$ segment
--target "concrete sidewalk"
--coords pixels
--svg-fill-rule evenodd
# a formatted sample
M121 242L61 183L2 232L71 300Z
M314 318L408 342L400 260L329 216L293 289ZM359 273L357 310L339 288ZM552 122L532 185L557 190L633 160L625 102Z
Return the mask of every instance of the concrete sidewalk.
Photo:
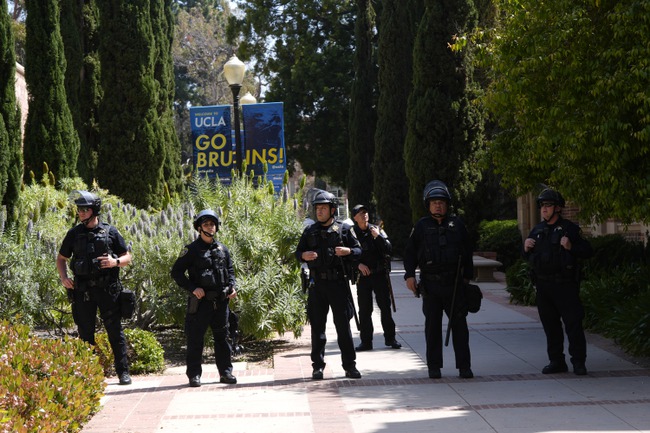
M235 366L238 385L221 385L214 365L205 365L201 388L188 388L183 367L171 369L160 376L134 376L132 386L118 386L114 378L109 380L101 411L81 430L85 433L211 432L300 433L432 432L613 432L650 431L650 367L646 360L628 358L607 339L588 334L588 376L577 376L572 373L541 375L541 368L547 364L544 334L534 308L509 305L504 282L480 283L484 296L482 310L468 317L474 379L458 379L451 346L445 348L445 366L442 379L432 380L427 377L421 300L413 297L403 283L403 271L397 269L391 273L398 311L394 315L402 350L385 348L377 309L375 313L375 350L358 353L357 366L364 377L358 381L344 378L333 323L328 324L325 381L312 381L308 328L296 341L288 335L290 349L274 355L274 368L250 370L242 363ZM360 341L354 327L355 345Z

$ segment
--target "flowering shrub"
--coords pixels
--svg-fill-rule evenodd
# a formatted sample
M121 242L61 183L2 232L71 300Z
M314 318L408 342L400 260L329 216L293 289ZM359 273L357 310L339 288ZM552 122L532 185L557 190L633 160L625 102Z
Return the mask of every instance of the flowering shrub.
M29 328L23 325L12 325L3 320L0 324L0 410L0 432L76 432L98 409L105 385L103 371L91 347L77 339L44 339L30 335Z

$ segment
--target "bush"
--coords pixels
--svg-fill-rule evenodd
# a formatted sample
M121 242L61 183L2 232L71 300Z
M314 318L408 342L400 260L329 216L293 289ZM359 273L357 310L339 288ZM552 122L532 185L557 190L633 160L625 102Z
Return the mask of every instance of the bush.
M0 323L0 386L0 415L3 432L76 432L98 409L105 385L103 372L90 346L77 339L66 338L62 340L46 339L30 336L28 327L23 325L10 325L6 320Z
M124 329L127 342L127 353L129 364L131 374L137 374L158 373L163 371L165 367L164 351L161 345L156 339L153 333L140 329ZM106 377L114 374L114 356L106 332L96 334L96 351L98 355Z
M593 257L586 261L584 269L585 274L590 274L609 273L614 269L631 264L640 264L645 263L645 250L643 244L640 242L629 241L619 234L612 234L589 239L594 251Z
M482 221L479 226L479 239L477 247L479 251L493 251L497 253L497 260L503 264L504 270L506 270L516 262L521 256L522 243L521 234L519 230L517 220L503 220L499 221Z
M512 303L524 305L536 305L536 291L530 279L530 266L526 260L518 259L506 272L506 290L510 295L510 302Z

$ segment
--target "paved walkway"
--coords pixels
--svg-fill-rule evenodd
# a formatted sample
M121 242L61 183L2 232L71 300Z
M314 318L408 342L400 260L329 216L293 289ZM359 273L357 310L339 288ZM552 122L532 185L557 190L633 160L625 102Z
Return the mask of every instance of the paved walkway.
M650 432L650 364L646 361L627 357L609 341L594 335L588 335L588 377L571 374L541 375L541 368L547 363L544 334L534 308L509 305L503 282L479 283L485 296L481 311L468 317L475 379L464 380L457 378L451 345L445 349L445 367L439 380L427 379L421 300L410 295L403 282L403 271L395 270L391 276L396 293L398 340L404 345L401 350L384 348L377 309L375 313L375 350L358 354L357 365L364 377L359 380L347 380L342 369L333 324L328 325L325 381L311 381L308 328L297 341L288 336L290 348L275 355L273 369L247 369L244 363L235 364L236 386L220 385L215 367L205 365L201 388L188 388L183 367L171 369L159 376L134 376L132 386L117 386L115 378L109 379L102 408L84 428L83 433L213 432L298 433L441 432Z

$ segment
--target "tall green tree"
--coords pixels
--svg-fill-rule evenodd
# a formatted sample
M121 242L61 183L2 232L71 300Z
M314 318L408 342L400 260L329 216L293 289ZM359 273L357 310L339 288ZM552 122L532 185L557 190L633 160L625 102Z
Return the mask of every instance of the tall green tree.
M164 146L163 177L167 189L166 194L180 193L182 187L180 159L181 155L180 142L175 129L173 108L175 91L175 85L172 49L174 34L174 20L171 10L172 0L152 0L150 13L153 27L155 46L154 78L158 85L159 95L156 108L159 121L159 134Z
M400 255L404 249L411 229L411 210L409 201L404 199L409 193L409 181L406 175L403 154L407 131L406 123L407 103L412 86L413 50L414 40L424 7L423 0L384 0L380 23L378 46L378 78L379 94L377 106L377 125L375 135L375 151L373 164L374 190L378 212L384 222L385 228L391 239L396 254Z
M232 17L229 23L229 34L231 38L242 37L238 52L240 58L254 60L254 73L261 77L268 77L268 82L261 83L269 88L264 97L266 101L280 101L284 103L285 123L285 140L290 166L293 159L298 160L306 173L314 173L344 187L348 170L349 114L349 97L354 74L353 64L355 7L352 0L240 0L237 4L243 15Z
M355 23L355 45L354 64L355 76L351 91L349 129L349 167L347 181L347 190L350 203L363 203L367 205L372 205L373 180L372 166L375 148L374 139L376 124L376 88L377 76L373 41L375 32L375 12L370 0L356 0L357 16Z
M79 149L79 138L74 126L65 91L65 78L66 62L60 29L59 12L59 2L49 1L28 0L26 4L27 10L26 27L27 31L25 76L30 97L28 114L25 128L24 147L25 171L39 173L44 162L48 164L50 170L56 178L73 177L77 174L76 166Z
M579 205L586 217L601 220L612 217L627 221L650 221L650 78L648 60L650 56L650 0L633 0L622 2L611 0L592 0L577 2L566 0L539 1L524 0L516 2L499 1L503 20L490 46L488 59L493 72L493 82L486 102L501 131L489 147L492 162L511 191L521 193L534 189L538 183L547 183L557 188L569 199Z
M473 70L467 51L452 51L451 46L456 38L472 31L476 24L476 12L472 0L426 0L424 14L418 29L414 50L413 87L408 103L407 122L408 130L404 153L406 173L410 182L410 201L414 220L425 213L422 202L422 189L428 180L437 179L445 181L454 191L456 204L460 204L473 188L480 173L476 165L478 152L482 143L482 124L480 114L473 104Z
M95 0L61 0L61 29L67 65L66 69L65 82L66 93L74 124L80 139L80 147L77 165L78 173L87 184L91 184L96 177L99 142L99 130L97 116L97 112L102 93L100 83L100 70L98 50L98 29L99 19Z
M160 86L155 77L155 71L157 50L149 0L137 0L125 2L115 0L98 2L101 21L99 55L102 67L101 79L104 96L99 108L100 141L98 165L98 177L100 185L130 203L142 208L162 206L164 193L163 165L166 157L165 136L162 132L158 107L161 102Z

